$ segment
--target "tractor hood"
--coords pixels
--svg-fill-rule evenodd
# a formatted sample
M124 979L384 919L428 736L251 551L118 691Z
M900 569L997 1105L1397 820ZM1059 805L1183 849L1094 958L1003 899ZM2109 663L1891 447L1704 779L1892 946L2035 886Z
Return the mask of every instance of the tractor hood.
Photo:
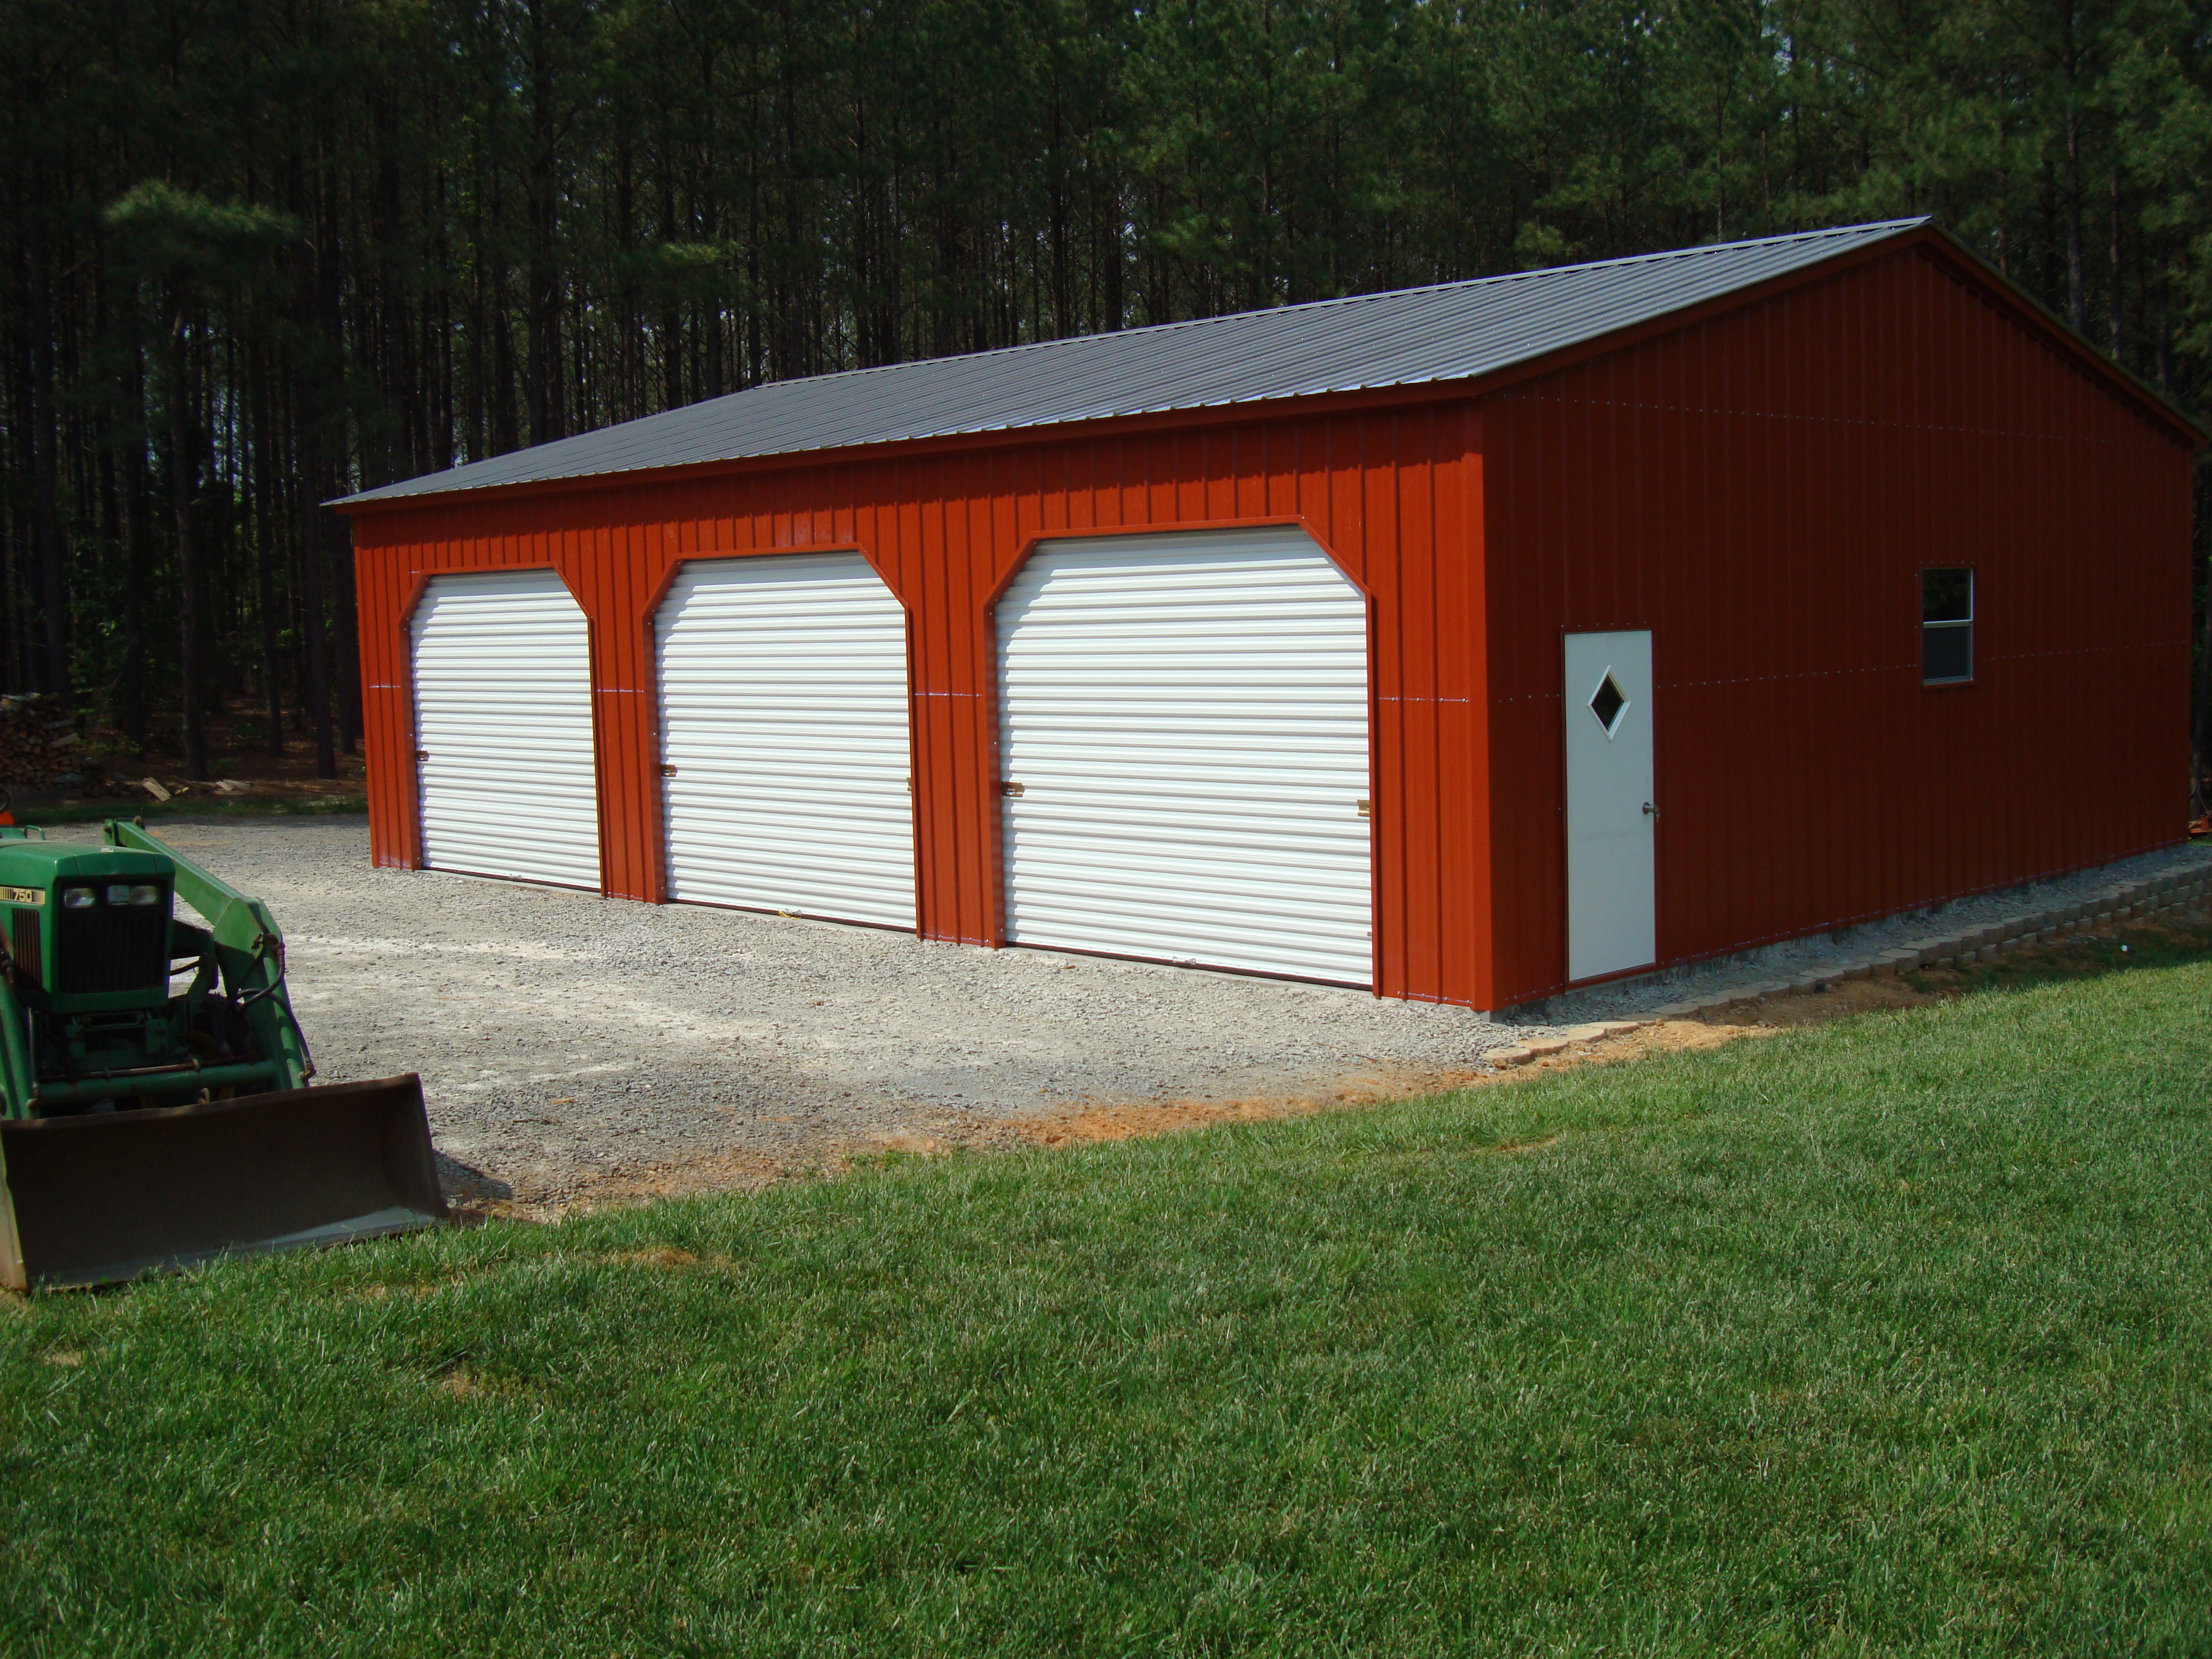
M165 857L140 851L84 846L81 844L9 838L0 841L0 888L36 889L42 893L74 878L94 881L137 879L167 881L173 876L173 863ZM14 896L0 891L0 902Z

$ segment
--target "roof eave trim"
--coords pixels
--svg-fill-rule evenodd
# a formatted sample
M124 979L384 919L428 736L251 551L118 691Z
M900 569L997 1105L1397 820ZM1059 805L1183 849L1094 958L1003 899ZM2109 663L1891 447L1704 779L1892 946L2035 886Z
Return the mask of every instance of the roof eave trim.
M1280 419L1401 404L1449 401L1480 395L1476 381L1463 378L1399 380L1378 386L1218 401L1150 410L781 451L766 453L392 495L365 492L325 501L322 506L345 515L369 515L466 501L507 502L532 496L623 490L750 473L907 458L918 459L945 453L1069 441L1106 432L1138 433L1219 422L1224 415L1239 411L1254 419Z

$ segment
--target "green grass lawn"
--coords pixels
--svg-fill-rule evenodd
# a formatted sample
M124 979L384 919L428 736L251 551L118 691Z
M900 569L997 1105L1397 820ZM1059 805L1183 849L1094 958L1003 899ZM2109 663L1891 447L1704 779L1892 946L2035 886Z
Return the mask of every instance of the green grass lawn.
M2212 1652L2211 965L2137 952L2138 969L1395 1107L1048 1154L896 1164L769 1193L235 1265L123 1291L0 1305L0 1648L11 1654L1898 1653Z

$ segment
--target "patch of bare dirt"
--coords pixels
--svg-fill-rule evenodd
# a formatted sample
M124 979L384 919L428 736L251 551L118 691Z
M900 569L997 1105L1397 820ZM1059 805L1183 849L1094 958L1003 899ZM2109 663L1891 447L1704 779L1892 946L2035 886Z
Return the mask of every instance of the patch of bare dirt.
M1883 977L1833 982L1826 992L1797 994L1767 999L1760 1002L1711 1017L1724 1024L1768 1029L1792 1029L1859 1014L1923 1006L1939 998L1899 978Z
M1054 1146L1092 1144L1180 1132L1228 1122L1267 1121L1362 1107L1471 1086L1492 1079L1488 1072L1470 1070L1389 1070L1345 1079L1331 1092L1234 1099L1190 1099L1137 1103L1091 1103L1041 1117L998 1121L993 1127L1018 1146Z
M697 1264L700 1258L692 1252L667 1247L659 1249L621 1253L611 1259L615 1264L653 1267L667 1271Z

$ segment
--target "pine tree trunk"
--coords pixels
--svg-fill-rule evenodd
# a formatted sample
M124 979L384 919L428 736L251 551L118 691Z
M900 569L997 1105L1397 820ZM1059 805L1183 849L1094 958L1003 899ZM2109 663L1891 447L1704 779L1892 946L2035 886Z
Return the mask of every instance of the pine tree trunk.
M532 135L526 205L529 237L526 298L528 351L528 392L531 406L531 443L538 444L564 435L560 282L556 243L558 219L557 159L552 64L543 0L528 0L532 61L531 72Z
M300 610L305 669L302 690L303 714L315 745L317 775L329 779L337 775L325 656L325 615L323 596L320 497L325 475L321 455L319 407L309 357L317 333L312 324L318 312L314 252L304 245L295 253L295 301L302 336L293 365L298 510L296 590Z
M44 688L67 700L70 692L66 625L67 605L64 583L62 537L56 500L58 426L52 313L44 228L33 215L25 228L32 353L29 392L33 456L33 530L42 618Z
M2122 361L2124 342L2123 250L2121 182L2118 158L2114 159L2111 173L2109 203L2110 233L2108 308L2109 349L2115 362Z
M331 558L335 638L333 641L334 685L340 746L349 756L358 752L362 726L362 706L358 644L358 622L350 520L334 518L329 521L329 544Z
M256 353L252 367L256 465L252 494L255 599L263 680L266 748L270 756L281 758L284 753L281 676L273 568L276 514L275 489L280 470L278 442L273 422L269 362L264 353Z
M125 455L125 499L128 520L126 579L122 596L124 644L124 729L136 757L143 759L149 743L148 679L145 665L145 595L152 565L152 535L155 507L143 439L136 434ZM132 338L127 384L134 423L143 433L145 418L146 371L143 337Z
M2064 119L2065 181L2065 222L2069 319L2075 332L2086 335L2086 309L2081 156L2081 117L2078 92L2080 56L2074 37L2074 9L2070 0L2063 0L2067 14L2064 49L2067 96Z
M2191 823L2212 817L2212 535L2208 534L2205 514L2207 475L2200 470L2197 539L2200 551L2197 571L2202 606L2201 637L2194 695L2189 813Z
M200 651L200 573L194 532L193 493L196 456L191 436L191 407L186 385L186 316L180 284L173 284L169 307L167 404L171 501L179 574L178 607L180 655L179 666L180 713L185 770L190 778L199 781L209 776L202 681L204 673Z

